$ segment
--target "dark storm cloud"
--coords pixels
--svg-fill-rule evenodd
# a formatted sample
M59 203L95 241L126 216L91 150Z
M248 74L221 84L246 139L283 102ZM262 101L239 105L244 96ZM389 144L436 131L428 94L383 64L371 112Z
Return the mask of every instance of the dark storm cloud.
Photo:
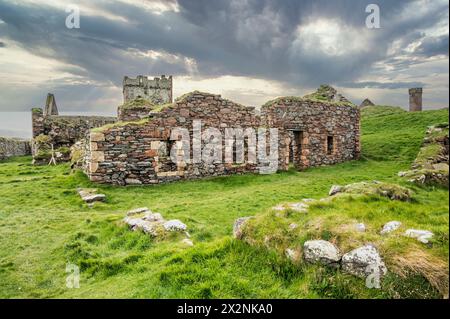
M388 89L402 89L416 87L421 87L425 86L425 84L421 82L382 82L370 81L366 81L364 82L346 82L342 83L343 86L349 88L365 88Z
M422 54L426 56L445 55L449 56L449 39L448 35L441 35L443 36L435 37L430 37L426 38L422 41L420 45L415 51L416 52L420 54Z
M109 83L120 87L123 75L150 74L165 74L184 75L192 73L199 77L213 77L221 75L236 75L269 79L288 83L293 86L304 86L313 87L323 83L355 86L359 78L369 72L375 62L386 61L401 63L403 68L408 68L408 62L395 60L396 52L388 54L388 49L394 41L401 41L401 50L418 39L422 39L421 44L414 53L417 59L441 54L448 43L448 35L435 38L426 38L422 31L447 18L448 3L431 4L419 15L413 7L410 15L404 12L413 1L376 1L380 7L382 28L368 31L365 27L366 5L374 1L362 1L344 0L340 1L256 0L241 1L179 0L179 12L169 11L157 14L144 10L140 7L121 2L93 2L96 7L127 20L114 20L99 16L81 15L81 28L70 30L64 27L65 11L51 6L19 5L0 0L0 35L17 43L34 54L64 62L59 71L74 74L99 83L97 96ZM341 26L356 30L355 34L366 32L369 38L362 51L354 50L335 55L320 51L311 51L303 46L307 41L298 34L298 27L318 20L320 18L331 19ZM163 57L152 58L144 54L149 50L164 52ZM387 88L401 87L402 84L383 84L372 82L372 86ZM361 38L347 38L350 49ZM196 60L197 64L193 70L186 57ZM61 91L72 84L62 83ZM73 87L75 93L79 87Z

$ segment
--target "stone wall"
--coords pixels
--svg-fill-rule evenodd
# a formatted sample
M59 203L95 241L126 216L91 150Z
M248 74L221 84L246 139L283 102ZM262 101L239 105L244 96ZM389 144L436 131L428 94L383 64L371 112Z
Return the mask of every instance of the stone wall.
M328 165L359 158L360 154L360 114L357 107L343 103L336 103L308 100L292 97L277 99L264 105L261 110L262 121L268 126L279 128L279 169L287 169L290 162L300 169L313 166Z
M15 156L22 156L31 155L31 148L30 141L21 139L0 137L0 160Z
M152 80L145 76L140 75L135 79L125 76L123 82L123 90L124 104L137 98L143 98L155 104L160 104L171 103L172 101L173 90L172 89L172 76L166 77L164 74L160 77L156 77Z
M33 138L41 134L48 135L51 139L51 143L54 144L55 149L62 147L69 147L79 140L84 138L90 129L114 123L118 120L114 117L90 116L72 116L50 115L44 116L42 108L34 108L32 111L32 124Z
M359 112L357 108L346 103L333 103L287 98L278 99L262 107L261 115L257 115L253 107L246 107L212 94L197 92L193 92L151 114L149 117L135 122L121 122L91 131L88 143L89 147L86 172L92 181L121 185L136 184L153 184L178 180L252 172L257 172L262 163L252 160L252 155L256 154L256 149L249 147L249 141L255 138L250 132L263 128L278 128L278 161L280 170L288 169L290 162L301 168L335 163L359 158L360 149L359 138ZM178 158L184 158L188 151L190 160L199 151L197 141L201 140L203 151L209 142L208 128L217 128L225 139L219 142L222 155L221 160L212 163L187 161L173 162L170 157L170 151ZM236 144L226 134L231 128L241 130L247 134L244 140L244 161L239 161L235 151ZM188 145L183 144L173 132L176 127L185 128L190 136ZM224 161L226 154L232 154L233 163ZM195 123L201 119L201 130ZM267 154L270 148L269 142L265 150Z

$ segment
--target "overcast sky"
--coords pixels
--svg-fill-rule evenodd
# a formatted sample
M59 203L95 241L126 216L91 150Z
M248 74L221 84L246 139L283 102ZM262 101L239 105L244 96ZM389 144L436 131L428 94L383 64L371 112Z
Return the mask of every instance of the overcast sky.
M115 1L97 0L0 0L0 112L0 134L11 135L11 130L24 130L9 112L29 111L31 107L43 106L47 92L55 93L59 111L77 113L115 114L116 108L122 101L121 83L124 75L174 75L174 96L197 89L219 94L246 105L260 105L272 98L285 95L305 95L323 83L331 84L357 105L367 96L376 104L398 105L406 108L408 104L408 87L424 87L424 109L448 107L449 90L448 21L448 1L352 0L329 1L271 0L119 0ZM381 29L366 28L366 5L376 3L380 7ZM79 29L69 29L65 27L66 9L70 3L79 6L81 16Z

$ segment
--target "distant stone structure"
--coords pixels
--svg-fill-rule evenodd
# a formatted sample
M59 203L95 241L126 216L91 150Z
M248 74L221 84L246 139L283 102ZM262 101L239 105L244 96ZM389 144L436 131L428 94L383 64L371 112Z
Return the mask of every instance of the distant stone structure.
M47 95L45 108L44 109L44 114L45 116L54 115L58 115L59 113L57 108L56 101L54 95L55 94L49 93Z
M359 107L362 108L370 106L374 106L375 105L370 99L366 98L360 105Z
M50 93L47 95L45 108L32 108L32 132L33 140L39 136L48 136L48 143L53 145L55 152L62 148L69 148L78 141L85 138L86 134L93 128L115 123L118 120L114 117L92 116L63 116L59 115L54 95ZM32 147L33 157L39 151L36 147ZM51 155L45 154L46 158Z
M0 137L0 160L15 156L20 156L31 155L31 149L30 140L21 139L17 138L12 138Z
M412 112L422 111L422 95L423 89L421 88L413 88L409 89L409 111Z
M282 97L266 103L258 113L254 107L247 107L223 98L217 95L195 91L178 98L174 103L155 106L151 103L145 105L142 112L142 101L130 100L130 91L125 88L129 83L124 81L124 96L127 106L118 112L122 122L93 129L85 143L88 149L83 166L91 181L119 185L155 184L186 179L195 179L204 177L257 172L265 163L250 158L258 152L264 152L261 145L249 147L249 141L255 142L256 137L252 132L265 128L274 128L278 130L277 156L278 170L287 170L291 164L300 169L316 166L333 164L360 158L360 114L358 108L329 86L321 86L317 92L304 97ZM194 145L194 140L200 143L200 150L210 143L208 137L202 134L209 129L218 131L226 138L220 141L215 151L220 151L221 160L207 163L203 161L173 161L171 156L192 158L193 152L199 151ZM189 132L190 144L187 149L180 140L174 128L181 128ZM243 132L243 136L232 135L231 139L227 134L236 133L236 129ZM243 152L239 155L236 150L238 143L243 146ZM223 160L227 153L232 159L232 163ZM266 152L273 146L266 142L265 147ZM201 128L195 125L201 120ZM140 94L138 99L146 100ZM135 105L139 111L133 111Z
M135 79L125 76L123 80L123 92L124 104L129 102L138 98L142 98L147 100L154 104L160 104L171 103L173 95L172 83L172 76L167 77L164 75L150 79L146 76L139 75Z

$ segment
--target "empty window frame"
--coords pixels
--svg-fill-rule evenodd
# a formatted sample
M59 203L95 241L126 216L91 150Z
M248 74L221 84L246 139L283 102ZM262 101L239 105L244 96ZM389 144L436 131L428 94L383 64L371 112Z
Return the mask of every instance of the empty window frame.
M326 144L327 155L332 155L334 152L334 137L329 135L328 137L327 135L327 146Z

